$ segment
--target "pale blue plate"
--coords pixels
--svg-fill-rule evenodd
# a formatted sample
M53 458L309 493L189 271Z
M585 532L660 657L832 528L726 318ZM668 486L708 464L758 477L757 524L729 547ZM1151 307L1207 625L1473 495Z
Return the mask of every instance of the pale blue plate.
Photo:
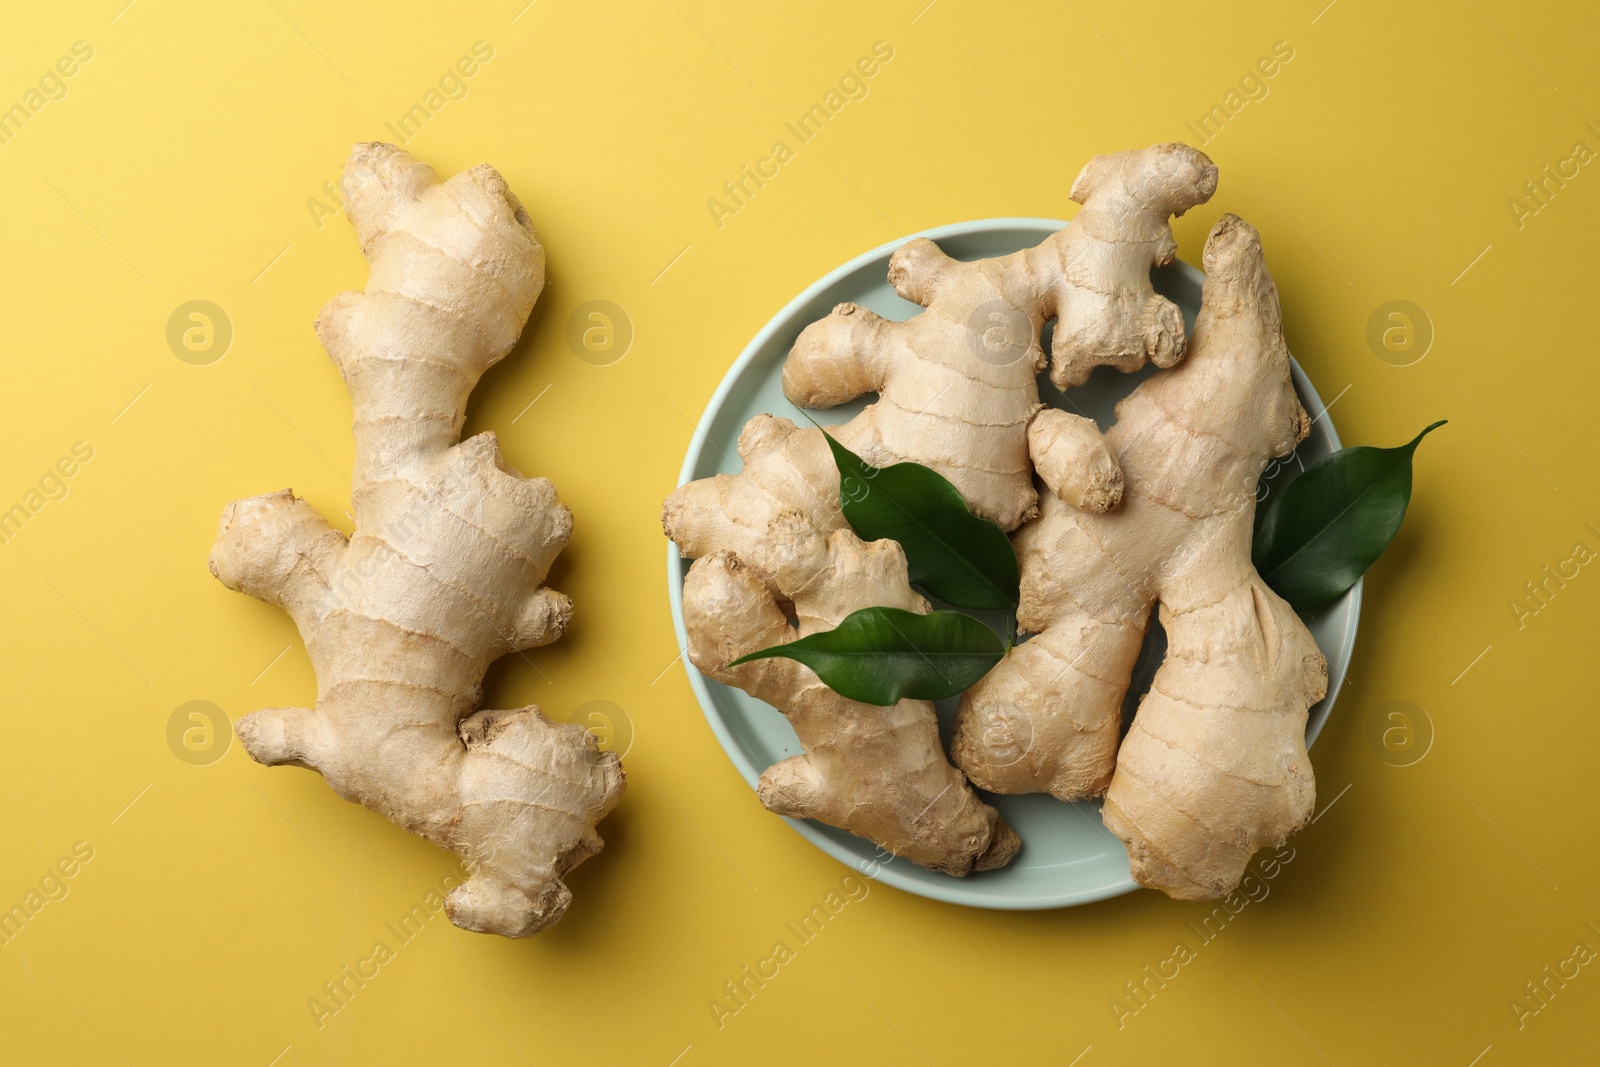
M960 879L934 873L900 858L881 862L875 845L814 821L785 819L803 837L846 865L908 892L957 904L998 909L1038 909L1083 904L1135 890L1124 847L1102 826L1099 801L1065 804L1047 795L999 796L984 794L1022 837L1023 849L1009 867ZM735 446L741 428L754 414L773 413L803 423L805 418L781 393L781 365L799 331L842 301L855 302L889 318L904 319L919 309L896 295L886 281L888 259L904 241L891 242L846 263L807 288L765 326L738 357L709 402L686 456L679 483L741 469ZM767 766L801 751L787 720L772 707L703 676L684 657L689 679L715 736L752 789ZM974 221L923 231L949 255L964 260L1005 255L1036 244L1066 224L1058 220L1019 218ZM1304 619L1330 664L1330 694L1310 712L1306 741L1312 742L1326 722L1354 647L1361 597L1360 582L1348 594ZM1110 427L1115 403L1155 368L1126 376L1103 367L1066 399L1041 375L1043 400L1094 417L1103 429ZM1309 438L1266 482L1268 489L1287 483L1302 467L1342 447L1323 402L1297 363L1292 375L1303 404L1314 420ZM1202 273L1180 261L1154 272L1154 288L1180 306L1191 328L1200 305ZM1124 712L1128 720L1159 664L1166 640L1156 624L1137 665ZM690 564L669 544L668 573L671 603L680 650L686 647L681 598L682 579ZM848 421L870 398L810 415L824 423ZM946 741L957 700L938 703Z

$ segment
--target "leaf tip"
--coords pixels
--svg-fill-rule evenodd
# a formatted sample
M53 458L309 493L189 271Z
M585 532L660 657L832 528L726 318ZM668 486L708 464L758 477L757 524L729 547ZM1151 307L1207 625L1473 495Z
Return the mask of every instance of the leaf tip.
M1442 419L1434 422L1423 429L1410 443L1408 447L1414 449L1424 437L1439 427L1444 425L1449 421L1446 419Z

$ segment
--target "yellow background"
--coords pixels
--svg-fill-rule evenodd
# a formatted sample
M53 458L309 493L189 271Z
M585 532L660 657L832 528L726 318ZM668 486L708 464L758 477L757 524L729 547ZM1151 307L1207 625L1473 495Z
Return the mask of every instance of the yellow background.
M962 0L777 5L686 0L333 5L302 0L10 4L0 34L0 107L17 100L79 39L95 54L0 152L1 508L17 503L77 440L95 454L0 552L6 727L0 741L0 907L11 907L81 840L95 855L0 953L0 1055L11 1063L302 1064L409 1062L727 1064L755 1062L1024 1063L1544 1064L1588 1061L1600 1032L1600 967L1586 966L1520 1026L1509 1002L1583 942L1600 949L1594 685L1600 580L1587 565L1520 626L1508 603L1582 541L1600 548L1593 334L1600 179L1587 165L1519 225L1507 202L1581 140L1600 149L1594 6L1303 0L1284 4L996 4ZM1354 668L1313 757L1324 811L1256 902L1120 1026L1109 1002L1193 932L1206 910L1149 893L1042 914L969 911L880 888L850 905L720 1029L707 1004L848 873L762 809L711 736L675 657L657 515L706 400L741 347L791 296L838 263L903 232L996 215L1072 215L1067 186L1091 154L1179 138L1281 40L1295 55L1205 146L1223 175L1216 198L1175 226L1190 263L1217 214L1234 210L1259 226L1282 293L1288 338L1350 443L1399 444L1436 417L1451 421L1420 449L1415 500L1400 538L1370 574ZM351 457L348 397L309 326L328 297L363 284L366 270L344 217L309 210L355 140L379 139L479 39L495 55L407 146L445 174L489 160L525 202L549 253L552 281L517 352L479 388L467 429L496 429L514 465L552 478L576 519L576 538L551 579L578 603L577 624L562 642L490 672L490 706L536 702L561 719L589 700L613 701L631 724L627 795L601 828L609 847L571 879L577 902L556 929L527 943L469 935L436 918L320 1029L306 1005L451 870L451 858L334 796L313 773L253 765L235 743L208 766L180 761L166 739L174 708L207 699L229 714L311 700L315 681L288 618L215 583L205 561L224 502L290 485L341 524ZM705 204L881 39L895 54L854 101L720 229ZM169 314L192 298L218 303L235 331L226 357L205 367L180 362L164 339ZM624 308L636 333L627 357L605 367L578 360L565 339L572 309L597 298ZM1424 308L1436 337L1420 363L1394 367L1367 345L1368 316L1396 298ZM1434 741L1409 767L1368 740L1373 716L1397 699L1421 707Z

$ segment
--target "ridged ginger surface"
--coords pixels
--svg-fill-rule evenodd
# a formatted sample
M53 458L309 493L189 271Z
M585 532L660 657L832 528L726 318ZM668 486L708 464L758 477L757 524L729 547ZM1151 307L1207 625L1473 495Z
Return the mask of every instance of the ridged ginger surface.
M1218 221L1205 246L1202 309L1182 365L1148 379L1119 404L1106 443L1125 480L1120 508L1095 515L1045 495L1041 517L1014 536L1022 569L1021 627L1033 634L963 697L952 748L957 763L978 786L1002 793L1047 791L1066 801L1105 794L1104 823L1126 844L1136 880L1181 899L1208 899L1230 893L1257 849L1276 845L1304 825L1313 810L1314 782L1304 740L1308 709L1326 692L1326 662L1297 614L1263 582L1250 561L1257 481L1269 459L1288 454L1309 430L1291 381L1277 295L1254 228L1229 214ZM1120 709L1154 605L1169 639L1168 653L1118 750Z
M572 613L569 598L544 586L547 571L569 539L572 519L546 478L525 479L502 459L493 432L460 441L467 399L483 373L513 348L544 283L544 254L527 215L498 172L482 164L441 183L429 167L389 144L358 144L346 165L346 209L371 267L366 290L338 295L321 311L316 330L351 392L354 414L353 534L347 539L290 490L228 504L211 557L211 570L226 586L283 608L295 620L317 673L317 708L271 708L243 716L235 728L250 757L267 765L290 764L318 771L338 794L459 855L472 875L445 898L450 920L463 928L515 937L536 933L560 917L572 897L561 876L603 847L594 825L619 801L623 768L579 726L552 723L535 707L479 711L484 673L493 659L559 638Z
M1084 206L1071 225L1030 249L996 259L958 262L925 238L905 243L889 260L889 279L898 294L925 309L901 323L846 302L801 332L783 366L784 394L802 407L831 407L870 392L878 398L859 415L828 432L874 466L911 460L948 477L973 511L1010 530L1038 514L1033 460L1062 498L1091 511L1116 506L1122 479L1091 420L1041 409L1036 376L1048 364L1038 338L1046 321L1059 317L1052 349L1057 381L1076 384L1098 364L1133 370L1149 360L1168 367L1184 354L1183 320L1176 307L1153 292L1148 272L1176 254L1168 220L1212 196L1217 170L1201 152L1169 144L1094 158L1077 178L1070 195ZM902 554L898 580L867 579L839 509L838 470L818 431L760 416L745 427L738 447L746 469L681 486L666 502L663 525L687 558L700 558L683 589L690 658L701 670L774 705L793 722L807 753L769 768L759 788L763 804L782 814L813 817L857 834L933 869L959 874L1005 864L1018 848L1014 834L947 764L931 704L906 700L892 710L856 704L828 691L808 668L779 658L725 671L730 660L797 634L779 620L796 613L801 634L830 628L855 608L921 603L905 584ZM833 547L823 584L793 561L815 555L823 542Z
M1097 365L1133 371L1150 361L1167 368L1183 357L1184 321L1177 306L1152 291L1150 269L1172 261L1177 250L1168 219L1208 200L1216 188L1217 169L1203 153L1179 143L1094 157L1072 185L1071 198L1084 206L1070 225L1029 249L1006 256L969 262L954 260L924 237L905 243L890 258L889 280L899 295L925 309L902 323L845 302L801 333L782 368L785 396L802 407L831 407L872 391L878 400L834 432L840 442L877 467L909 460L936 469L958 488L972 510L1010 531L1038 512L1027 438L1030 424L1041 407L1035 376L1047 365L1039 339L1045 322L1058 319L1052 342L1052 379L1063 388L1083 382Z
M787 658L770 658L728 669L727 664L745 654L835 627L854 610L881 605L926 613L929 605L909 587L905 556L895 541L862 542L847 528L840 512L836 470L821 431L762 415L748 422L738 444L746 465L741 473L697 481L680 488L666 503L663 525L688 557L698 557L684 582L684 617L690 662L708 675L773 705L787 716L805 752L768 767L757 784L762 805L781 815L815 819L846 830L925 867L957 876L1005 865L1017 851L1019 840L994 809L980 801L945 756L932 703L907 699L890 708L861 704L831 691L808 667Z

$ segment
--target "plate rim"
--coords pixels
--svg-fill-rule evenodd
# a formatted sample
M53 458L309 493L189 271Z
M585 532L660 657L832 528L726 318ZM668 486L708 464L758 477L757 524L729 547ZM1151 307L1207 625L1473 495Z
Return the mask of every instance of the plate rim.
M749 341L724 374L697 420L676 485L688 484L701 461L713 422L743 375L769 341L805 305L839 281L917 238L943 239L1000 229L1037 230L1042 238L1069 225L1069 220L1021 216L985 218L931 227L879 245L830 270L788 301ZM889 865L865 862L823 832L821 823L781 815L782 820L819 850L864 876L924 898L962 906L1005 911L1045 910L1081 905L1120 896L1140 888L1131 876L1123 882L1076 891L1001 897L983 895L971 881L951 877L935 884L909 878ZM689 683L702 713L723 751L753 792L765 767L757 767L723 722L703 674L689 661L682 605L682 566L684 559L676 544L667 540L667 579L674 631ZM1349 601L1350 610L1343 637L1343 658L1331 681L1321 712L1307 727L1308 751L1325 727L1348 672L1358 634L1364 577L1334 603ZM1321 418L1328 410L1308 376L1291 354L1291 378L1304 396L1322 406ZM1203 282L1205 273L1175 256L1173 266L1196 282ZM1330 415L1325 424L1334 450L1344 447Z

